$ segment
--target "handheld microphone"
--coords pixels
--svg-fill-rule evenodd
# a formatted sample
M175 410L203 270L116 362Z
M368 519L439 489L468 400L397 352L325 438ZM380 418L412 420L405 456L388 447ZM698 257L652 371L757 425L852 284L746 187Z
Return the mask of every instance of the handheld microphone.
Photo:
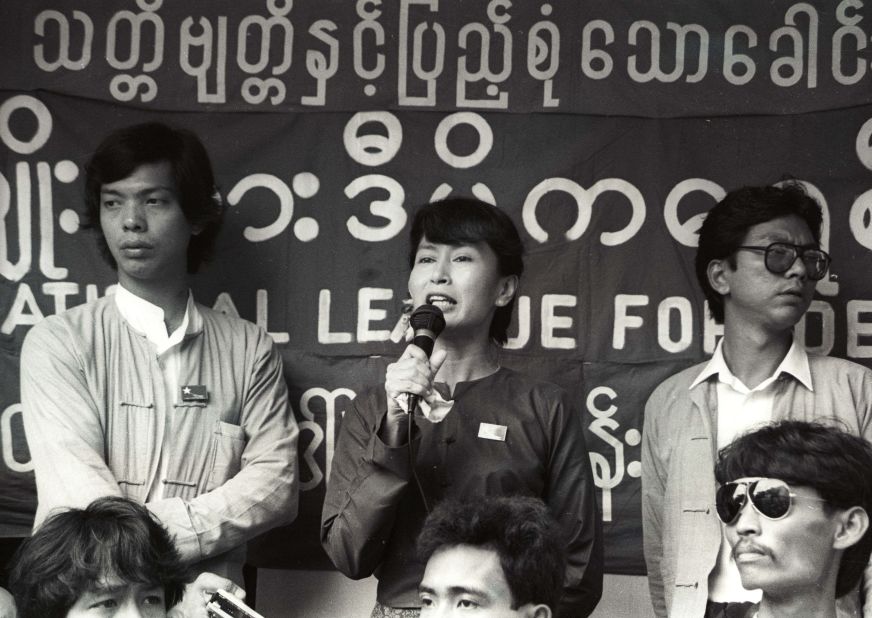
M446 325L442 311L437 306L430 304L424 304L419 307L411 314L409 322L414 332L412 343L422 349L429 358L433 350L435 341ZM408 393L408 413L413 413L419 402L419 396Z

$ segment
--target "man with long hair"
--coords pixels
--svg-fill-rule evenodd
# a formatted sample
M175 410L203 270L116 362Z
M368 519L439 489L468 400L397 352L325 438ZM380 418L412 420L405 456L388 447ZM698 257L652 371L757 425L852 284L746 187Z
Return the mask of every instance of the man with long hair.
M12 562L10 587L15 599L19 618L96 618L116 616L138 616L149 618L205 616L206 594L221 588L241 597L245 593L231 581L209 573L202 573L189 588L189 573L168 532L144 506L125 498L107 497L98 499L83 509L72 509L55 513L29 538L20 546Z
M872 550L872 533L869 526L872 507L872 446L864 439L825 425L798 421L782 421L742 436L721 451L715 471L717 483L716 506L744 587L763 591L760 604L746 609L745 615L763 618L799 616L821 618L836 618L836 597L842 597L854 590L860 581Z

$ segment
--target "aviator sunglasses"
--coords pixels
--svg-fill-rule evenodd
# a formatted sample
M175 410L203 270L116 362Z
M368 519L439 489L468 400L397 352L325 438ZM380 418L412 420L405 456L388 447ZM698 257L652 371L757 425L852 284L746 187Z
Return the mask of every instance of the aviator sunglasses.
M822 279L829 267L831 260L830 256L824 251L815 247L808 247L782 242L774 242L766 246L740 246L736 249L759 251L765 252L764 262L766 269L775 274L781 274L789 270L797 258L803 261L809 278L816 281Z
M791 509L793 501L798 495L792 491L787 483L779 479L764 478L735 481L723 484L718 489L716 495L716 507L719 518L726 524L733 523L748 500L756 511L765 517L772 520L780 520L787 516ZM800 496L804 499L826 502L826 499L809 496Z

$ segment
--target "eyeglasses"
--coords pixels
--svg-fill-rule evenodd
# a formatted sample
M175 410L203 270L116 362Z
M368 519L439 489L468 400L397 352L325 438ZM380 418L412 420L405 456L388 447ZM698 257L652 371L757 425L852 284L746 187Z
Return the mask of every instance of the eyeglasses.
M726 483L719 487L716 494L716 507L718 515L723 522L729 524L735 520L749 498L755 509L763 515L771 519L780 519L786 516L790 509L792 494L787 484L783 481L772 479L760 479L752 481L738 481Z
M790 511L793 501L798 495L790 490L789 484L779 479L759 478L731 482L721 485L718 489L716 495L716 507L719 518L726 524L730 524L734 522L749 498L752 505L757 512L771 520L780 520L787 516ZM809 496L800 496L804 499L826 502L826 499Z
M775 274L785 273L794 263L798 256L803 261L810 279L819 280L825 276L832 258L823 250L813 247L805 247L789 243L775 242L765 246L740 246L736 249L741 249L765 252L764 264L769 271Z

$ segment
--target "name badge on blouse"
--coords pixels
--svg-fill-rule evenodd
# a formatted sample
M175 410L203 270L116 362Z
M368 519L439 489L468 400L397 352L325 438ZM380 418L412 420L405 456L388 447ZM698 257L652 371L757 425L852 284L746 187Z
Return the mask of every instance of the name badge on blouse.
M184 402L196 402L207 403L209 399L209 394L205 385L186 385L181 387L181 400Z
M507 426L491 424L482 422L479 427L478 437L480 438L499 441L506 441Z

